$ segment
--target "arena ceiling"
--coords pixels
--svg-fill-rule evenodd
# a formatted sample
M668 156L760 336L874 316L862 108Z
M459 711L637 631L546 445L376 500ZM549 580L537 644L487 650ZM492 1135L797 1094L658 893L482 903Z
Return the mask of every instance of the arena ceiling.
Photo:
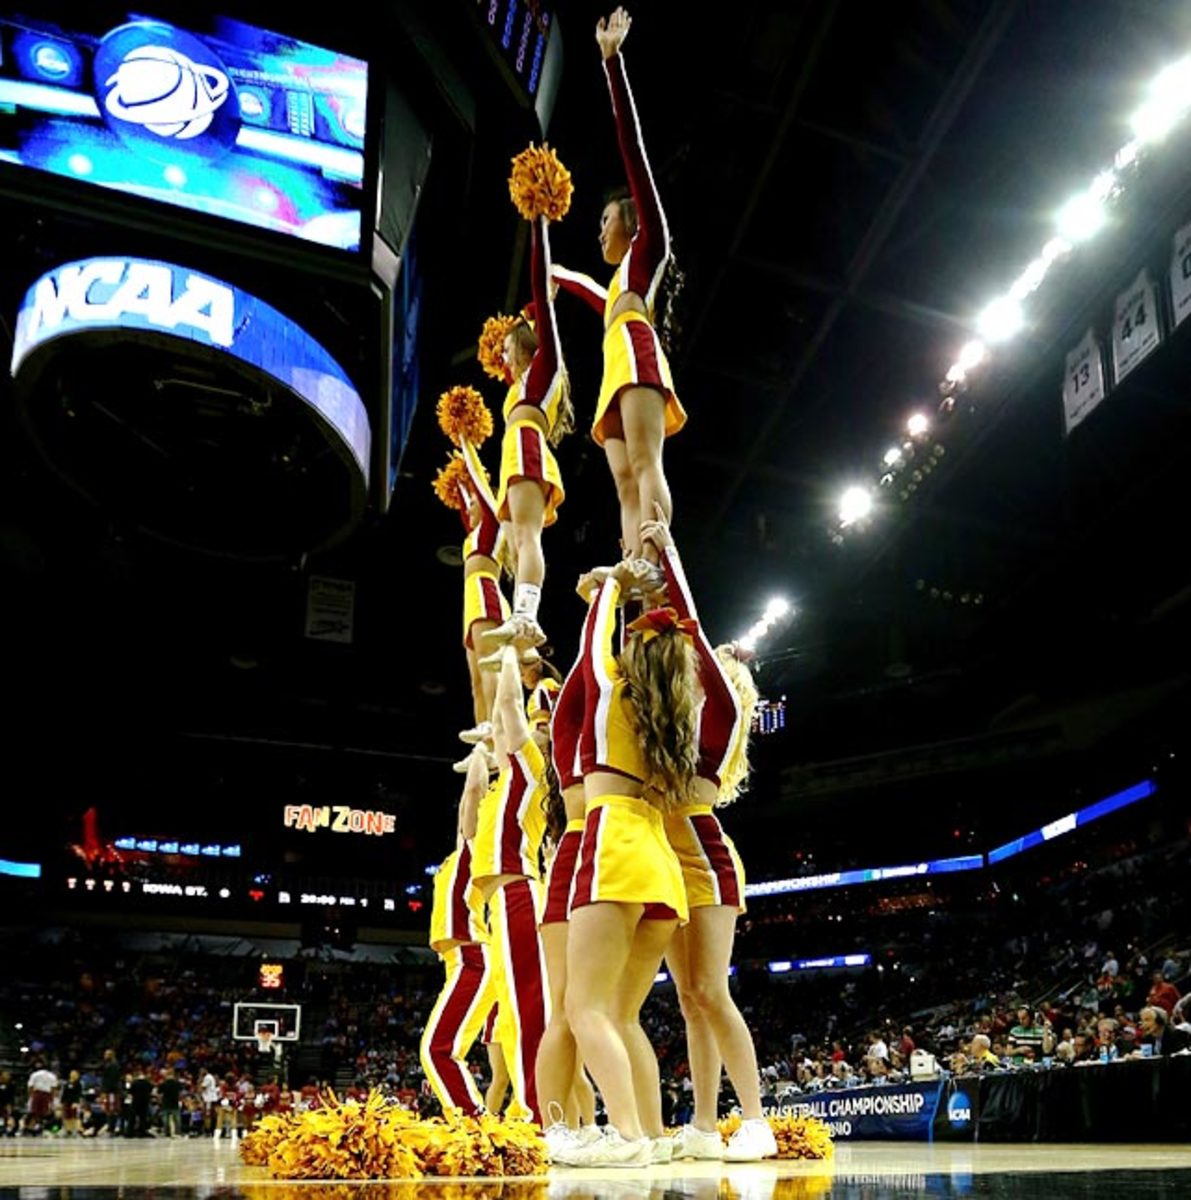
M1115 296L1145 265L1162 280L1174 231L1191 217L1188 136L1176 133L1146 166L1110 225L1039 292L1027 331L978 376L936 433L945 453L905 501L888 488L869 527L834 540L836 498L847 483L877 481L882 454L917 408L935 416L940 381L983 304L1000 292L1049 237L1054 210L1114 155L1145 80L1191 45L1191 9L1143 0L1030 3L923 0L880 6L743 3L703 21L689 4L640 5L625 53L645 136L684 274L683 335L672 364L691 422L665 449L679 540L706 624L718 641L744 632L774 593L793 600L798 614L761 647L762 690L787 699L787 730L768 740L762 759L786 770L771 790L809 799L888 782L970 775L1103 745L1119 733L1162 723L1184 695L1190 575L1184 545L1183 449L1189 429L1187 330L1178 330L1068 439L1060 400L1064 357L1090 324L1107 329ZM447 447L433 420L434 397L456 381L485 386L472 354L482 317L526 298L523 253L504 182L508 159L534 134L526 110L482 102L470 130L425 94L438 140L418 219L425 292L421 396L391 510L330 554L263 568L176 555L75 501L10 445L0 496L0 555L9 610L4 642L19 713L12 726L15 761L61 797L92 778L106 790L139 759L161 780L231 754L265 754L279 786L322 754L322 785L450 795L456 730L468 722L467 678L459 646L459 569L439 560L460 529L429 489ZM601 7L583 0L559 13L566 63L548 137L576 178L575 204L553 236L556 260L600 275L595 235L604 189L621 181L612 123L592 31ZM580 571L616 555L615 496L599 449L578 434L560 450L568 501L545 540L548 569L544 622L562 660L570 661L581 610L571 588ZM460 4L458 17L428 5L392 5L388 33L394 64L409 63L415 42L406 8L464 76L475 70L474 34ZM306 578L310 572L356 581L355 640L350 646L316 644L302 637ZM599 371L599 327L560 300L562 331L580 415L593 405Z

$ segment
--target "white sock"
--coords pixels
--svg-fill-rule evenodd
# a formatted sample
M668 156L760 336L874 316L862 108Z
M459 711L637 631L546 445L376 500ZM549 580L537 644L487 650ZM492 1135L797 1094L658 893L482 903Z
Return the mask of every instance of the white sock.
M518 583L515 588L514 603L514 615L522 615L536 622L541 594L541 586L527 583Z

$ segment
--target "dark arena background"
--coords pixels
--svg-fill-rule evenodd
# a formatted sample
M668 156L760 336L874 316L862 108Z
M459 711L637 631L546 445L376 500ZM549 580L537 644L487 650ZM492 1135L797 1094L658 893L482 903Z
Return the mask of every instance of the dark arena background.
M301 1195L656 1198L1129 1197L1191 1194L1191 1007L1191 738L1191 503L1191 4L1142 0L750 1L723 9L653 0L634 5L624 58L683 280L671 366L690 422L665 448L677 543L712 642L751 637L759 689L750 790L722 814L748 872L729 985L754 1037L766 1114L819 1116L835 1137L829 1161L685 1161L624 1172L555 1166L538 1178L309 1183ZM417 1052L444 970L427 944L434 869L453 847L472 695L460 642L461 526L431 488L450 448L434 417L439 393L469 383L497 410L504 397L475 361L482 321L528 301L529 229L508 200L509 159L546 139L573 174L574 201L550 233L555 261L606 278L597 238L607 190L624 182L594 28L608 8L582 0L393 0L369 6L0 3L0 660L5 694L0 890L0 1193L6 1196L278 1197L297 1188L238 1158L237 1143L264 1114L377 1090L428 1117L439 1111ZM579 430L556 451L568 495L544 541L547 572L540 619L564 674L579 648L579 574L619 558L617 493L589 428L601 374L596 318L560 294L557 311ZM674 983L663 968L641 1015L659 1062L666 1125L691 1121L689 1052ZM156 71L192 89L171 108L144 84ZM45 1068L56 1076L49 1111L34 1114L31 1078ZM478 1042L471 1060L482 1089L490 1066ZM725 1076L719 1115L738 1101Z

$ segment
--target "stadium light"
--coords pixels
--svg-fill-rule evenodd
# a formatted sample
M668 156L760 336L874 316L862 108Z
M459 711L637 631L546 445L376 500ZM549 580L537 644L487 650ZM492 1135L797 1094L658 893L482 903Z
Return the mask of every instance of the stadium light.
M920 437L928 431L929 427L929 420L925 414L921 413L913 413L907 421L906 425L907 431L911 437Z
M871 492L866 488L858 486L852 486L845 490L840 500L839 507L839 523L845 526L850 525L865 518L871 513L873 506L873 500Z
M1133 138L1116 150L1111 167L1100 170L1083 190L1070 198L1056 213L1057 233L1044 244L1040 253L1023 268L1004 296L985 307L976 323L983 339L996 344L1008 340L1023 328L1027 320L1022 303L1041 286L1054 264L1071 252L1074 246L1093 237L1109 220L1110 208L1131 180L1127 173L1136 165L1144 149L1161 141L1191 110L1191 54L1165 67L1149 82L1143 101L1132 115ZM987 359L987 349L983 340L975 339L965 345L940 382L939 414L948 415L956 409L956 392L968 382L968 374ZM869 512L872 504L861 499L862 488L850 489L848 507L841 506L840 519L830 536L837 545L845 542L839 528L853 525ZM918 487L915 481L902 488L900 498L905 501ZM892 468L898 461L892 450L885 452L884 468ZM894 481L889 470L878 472L881 483L887 486Z
M1021 330L1025 322L1024 314L1019 300L1010 295L993 301L983 310L978 319L977 326L982 337L988 342L996 344L1008 340Z
M1074 196L1060 209L1056 217L1056 225L1061 235L1072 242L1077 244L1088 239L1101 229L1107 220L1107 212L1104 201L1093 194L1090 189Z

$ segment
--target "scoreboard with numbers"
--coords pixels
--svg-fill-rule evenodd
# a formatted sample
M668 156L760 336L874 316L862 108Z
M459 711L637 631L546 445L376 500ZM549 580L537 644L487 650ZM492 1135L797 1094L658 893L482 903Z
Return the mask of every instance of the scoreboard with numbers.
M553 19L550 6L541 0L477 0L478 10L494 46L498 49L501 57L530 98L535 97L538 91Z
M783 695L780 699L772 700L763 698L759 700L754 711L752 725L752 732L761 735L771 734L785 728L786 719L786 699Z

